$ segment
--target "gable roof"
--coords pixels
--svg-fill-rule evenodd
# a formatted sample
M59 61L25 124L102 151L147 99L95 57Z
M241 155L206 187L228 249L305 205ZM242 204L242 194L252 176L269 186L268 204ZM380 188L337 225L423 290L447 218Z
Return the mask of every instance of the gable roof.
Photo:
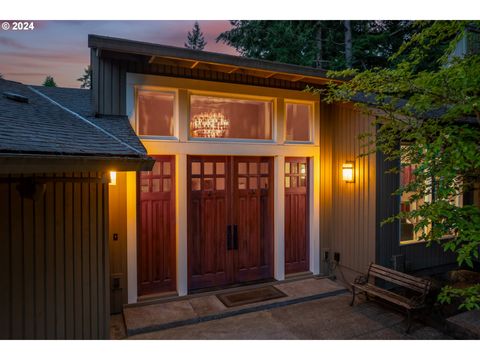
M120 117L104 119L96 119L88 114L91 110L89 90L29 86L16 82L0 79L0 157L5 158L12 157L16 159L34 154L37 159L43 156L51 159L69 157L82 158L83 163L89 159L102 159L106 161L111 158L127 160L137 168L142 166L142 162L151 163L140 141L135 135L126 117ZM25 97L29 102L19 102L7 97L4 93L12 93Z
M200 69L213 70L230 74L239 73L268 78L276 78L295 82L301 80L309 83L322 84L337 80L327 78L326 71L322 69L310 67L257 59L225 54L164 45L139 41L89 34L88 39L88 46L95 49L99 52L110 52L124 54L145 56L149 58L148 62L158 64L173 65L193 69Z

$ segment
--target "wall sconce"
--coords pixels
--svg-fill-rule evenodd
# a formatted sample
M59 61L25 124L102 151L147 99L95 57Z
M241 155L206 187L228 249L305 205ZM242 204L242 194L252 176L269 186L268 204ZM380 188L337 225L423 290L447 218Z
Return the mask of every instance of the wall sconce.
M350 183L354 183L355 181L355 168L354 164L356 164L352 161L348 161L342 165L342 178L345 182Z
M110 171L110 178L109 185L116 185L116 175L117 175L116 171Z

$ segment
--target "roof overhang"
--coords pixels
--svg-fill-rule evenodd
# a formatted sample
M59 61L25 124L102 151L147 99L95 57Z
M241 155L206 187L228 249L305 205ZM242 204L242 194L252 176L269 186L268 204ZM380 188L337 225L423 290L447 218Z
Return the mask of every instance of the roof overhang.
M5 153L0 155L0 174L52 173L65 172L104 171L150 171L153 167L155 160L149 157L139 158L124 157L78 156L56 155L30 154L11 154Z
M173 66L190 69L199 69L234 74L241 74L264 78L271 78L295 82L299 81L321 85L331 82L341 82L341 80L328 78L325 70L309 67L243 57L231 55L149 43L89 34L88 41L89 47L96 49L98 57L107 56L112 57L130 55L140 55L146 57L149 63Z

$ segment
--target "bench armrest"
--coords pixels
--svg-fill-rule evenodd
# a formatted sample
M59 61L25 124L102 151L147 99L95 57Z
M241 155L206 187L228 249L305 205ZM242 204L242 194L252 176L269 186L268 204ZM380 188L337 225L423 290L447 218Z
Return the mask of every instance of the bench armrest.
M354 284L364 285L368 283L368 277L367 277L363 275L359 275L361 276L357 276L354 280Z

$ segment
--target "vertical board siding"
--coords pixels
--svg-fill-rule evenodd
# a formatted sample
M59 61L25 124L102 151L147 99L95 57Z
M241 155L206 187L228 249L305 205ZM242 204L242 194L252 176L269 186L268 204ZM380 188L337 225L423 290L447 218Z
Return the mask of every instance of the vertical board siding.
M420 271L433 268L451 264L455 264L455 254L452 252L445 252L440 244L434 243L427 247L425 243L411 244L400 246L400 227L398 221L392 223L381 225L383 220L398 213L399 209L399 195L391 195L399 186L399 178L398 174L384 173L394 167L398 166L398 163L391 161L385 161L385 156L382 154L377 154L377 166L378 170L377 191L377 238L376 261L383 266L392 267L392 257L395 255L403 255L405 263L405 271L410 272Z
M106 183L102 183L103 174L101 173L47 175L57 179L47 180L45 194L34 200L21 197L17 189L19 179L0 178L0 339L108 339L108 293L105 280L108 275L107 246L108 216L107 211L108 191Z
M328 250L331 258L336 251L340 254L340 265L356 272L364 272L370 262L375 260L375 231L376 219L375 208L376 202L375 183L375 154L363 157L358 156L365 151L359 138L361 134L372 131L372 119L364 115L349 105L330 105L322 103L321 108L320 149L321 161L320 196L320 234L322 251ZM341 176L342 164L347 161L355 161L355 183L345 183Z

